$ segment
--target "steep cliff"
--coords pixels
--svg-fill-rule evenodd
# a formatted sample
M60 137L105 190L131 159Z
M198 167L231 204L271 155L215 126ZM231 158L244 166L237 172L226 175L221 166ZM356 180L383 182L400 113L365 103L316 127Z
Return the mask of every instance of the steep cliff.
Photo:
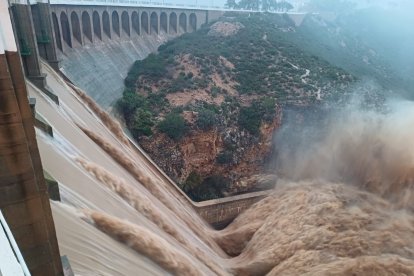
M188 34L160 46L156 55L152 54L144 60L135 62L125 80L126 88L118 104L118 108L123 115L128 128L141 145L171 178L176 180L193 199L202 200L250 190L244 183L253 189L255 184L247 179L264 173L266 162L272 150L272 136L280 125L283 105L304 106L336 101L339 94L345 94L356 78L345 71L315 56L309 54L284 38L285 33L296 33L295 24L287 17L275 15L227 17L192 34Z

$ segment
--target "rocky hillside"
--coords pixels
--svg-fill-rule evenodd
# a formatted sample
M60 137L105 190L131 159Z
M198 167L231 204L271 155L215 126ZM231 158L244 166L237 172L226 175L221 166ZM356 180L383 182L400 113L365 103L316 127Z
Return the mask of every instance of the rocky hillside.
M192 34L186 34L161 46L156 54L150 55L147 59L135 62L125 81L126 88L118 106L128 128L140 144L163 169L195 200L202 200L250 190L250 181L266 186L266 181L258 181L258 174L264 173L264 165L270 154L273 134L280 125L283 106L305 106L340 101L356 80L353 75L304 50L305 45L301 46L289 40L287 34L293 35L298 31L289 19L278 15L253 16L227 17Z

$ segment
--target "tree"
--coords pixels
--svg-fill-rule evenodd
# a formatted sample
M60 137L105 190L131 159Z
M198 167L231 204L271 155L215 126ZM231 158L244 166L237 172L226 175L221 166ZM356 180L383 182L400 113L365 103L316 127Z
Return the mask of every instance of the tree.
M240 112L238 122L240 126L248 131L252 134L258 134L259 132L260 127L261 123L261 115L260 110L257 109L257 106L253 105L249 107L244 107L240 109Z
M286 1L281 1L283 2L278 2L277 5L281 11L288 12L288 11L293 9L294 8L293 5Z
M134 136L135 137L139 137L143 135L147 136L152 135L152 130L151 128L154 124L151 112L142 108L138 108L135 112L132 121L129 126L129 128Z
M237 8L237 5L235 0L227 0L225 6L226 8L230 8L234 9Z
M206 178L198 185L194 188L189 191L188 194L192 199L196 201L200 201L218 198L223 196L223 192L229 187L230 181L226 178L222 176L218 175L213 175Z
M226 7L236 9L236 8L241 9L251 10L272 11L285 11L285 12L290 10L293 9L293 5L286 1L281 1L281 2L274 0L239 0L241 1L237 2L234 0L227 0L226 5Z
M149 54L147 58L143 60L139 60L135 61L127 75L124 81L126 88L134 88L137 80L141 75L145 75L154 78L154 79L162 76L166 74L165 63L164 59L160 56L152 53L153 54Z
M184 192L188 193L190 191L195 189L202 183L202 179L199 174L198 174L194 171L192 171L189 175L185 181L182 186Z
M198 116L196 123L199 128L203 130L207 130L213 127L216 123L216 116L214 112L210 110L206 109L203 109L199 111Z
M183 137L186 133L187 131L187 127L184 119L180 114L172 112L173 113L168 114L163 121L161 121L158 125L159 130L164 133L169 137L174 140L177 141Z
M221 153L217 156L216 161L219 164L229 164L233 162L233 153L230 151L227 150Z
M128 123L131 121L133 116L136 109L142 107L146 107L147 105L146 99L142 96L138 94L134 91L129 89L125 89L123 93L123 97L117 101L117 102L116 106L119 111L119 112L123 114L125 119Z

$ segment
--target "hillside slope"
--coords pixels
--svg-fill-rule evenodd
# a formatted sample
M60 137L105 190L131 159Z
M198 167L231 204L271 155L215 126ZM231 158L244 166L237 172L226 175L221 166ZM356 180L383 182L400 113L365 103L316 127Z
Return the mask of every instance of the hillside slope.
M318 105L340 101L356 81L354 76L322 59L303 50L303 46L298 45L285 38L286 34L296 35L297 28L287 17L278 15L226 17L192 34L188 34L160 46L157 53L135 63L125 80L126 88L118 106L129 129L140 144L163 169L171 177L181 184L182 188L196 201L246 191L250 179L264 173L264 166L271 153L273 132L280 126L282 108L288 105L301 106Z

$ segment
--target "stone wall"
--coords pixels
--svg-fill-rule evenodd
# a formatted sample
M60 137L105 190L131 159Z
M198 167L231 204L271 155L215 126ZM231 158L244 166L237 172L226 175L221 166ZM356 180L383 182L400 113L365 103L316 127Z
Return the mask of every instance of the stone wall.
M198 203L196 209L200 216L206 220L212 226L217 229L223 229L230 223L242 212L247 209L253 204L257 202L267 196L269 192L267 191L262 191L235 196L219 199L211 200Z

